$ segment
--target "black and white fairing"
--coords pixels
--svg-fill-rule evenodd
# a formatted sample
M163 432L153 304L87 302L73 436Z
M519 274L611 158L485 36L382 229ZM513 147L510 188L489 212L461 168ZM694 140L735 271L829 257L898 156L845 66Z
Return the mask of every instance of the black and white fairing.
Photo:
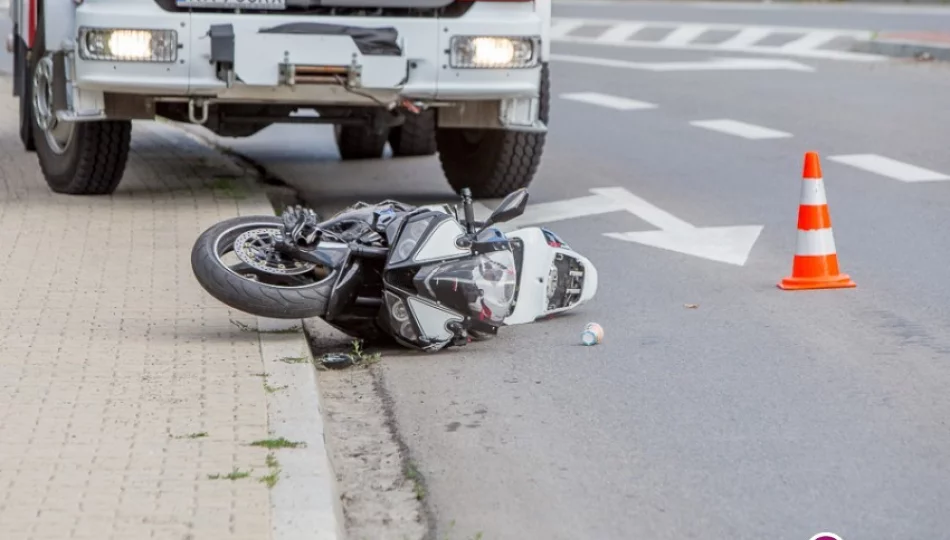
M436 351L452 344L464 344L470 329L494 333L511 311L517 296L517 272L511 244L504 236L491 229L482 232L473 242L461 224L453 215L436 210L422 209L390 225L399 230L394 240L384 271L384 308L381 312L379 323L403 344L429 351Z

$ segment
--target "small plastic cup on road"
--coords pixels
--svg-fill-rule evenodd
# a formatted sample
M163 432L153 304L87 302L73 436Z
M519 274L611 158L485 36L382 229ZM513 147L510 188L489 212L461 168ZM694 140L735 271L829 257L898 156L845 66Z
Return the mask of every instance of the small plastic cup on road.
M585 327L582 333L581 338L582 343L586 346L598 344L602 341L604 333L602 327L596 323L588 323Z

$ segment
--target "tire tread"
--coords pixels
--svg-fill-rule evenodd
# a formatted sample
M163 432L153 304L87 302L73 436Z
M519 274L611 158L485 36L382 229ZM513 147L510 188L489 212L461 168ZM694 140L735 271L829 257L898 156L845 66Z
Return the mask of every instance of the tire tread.
M538 170L546 139L546 133L537 133L513 131L493 131L485 135L488 143L474 155L469 153L460 129L438 130L437 139L442 169L450 186L457 192L466 187L470 188L475 198L489 198L502 197L520 188L528 187ZM550 81L547 63L542 68L540 95L540 117L543 122L548 123L550 99Z
M192 270L201 287L212 296L229 307L257 316L280 319L303 319L323 316L326 312L333 283L332 276L311 286L292 289L282 289L250 281L235 275L219 263L214 252L214 240L224 231L242 223L269 221L279 226L283 224L277 216L246 216L226 220L215 225L203 232L196 241L192 250L191 259Z

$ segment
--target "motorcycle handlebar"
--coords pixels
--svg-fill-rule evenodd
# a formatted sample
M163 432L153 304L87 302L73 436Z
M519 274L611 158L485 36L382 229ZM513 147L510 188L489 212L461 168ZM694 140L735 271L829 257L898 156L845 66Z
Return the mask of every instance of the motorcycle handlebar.
M351 251L354 255L365 258L385 259L388 256L389 250L388 248L382 248L357 245L351 245Z

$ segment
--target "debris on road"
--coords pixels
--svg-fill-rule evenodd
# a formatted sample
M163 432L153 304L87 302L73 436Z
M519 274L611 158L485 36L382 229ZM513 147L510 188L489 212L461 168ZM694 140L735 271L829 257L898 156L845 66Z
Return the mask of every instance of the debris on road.
M589 346L601 343L603 338L604 333L602 327L596 323L588 323L582 333L581 338L582 342L585 346Z
M327 353L322 358L321 364L327 368L336 369L341 369L349 367L353 365L353 359L351 355L344 353Z
M697 304L696 304L687 303L683 305L684 308L691 309L698 309L699 305Z

